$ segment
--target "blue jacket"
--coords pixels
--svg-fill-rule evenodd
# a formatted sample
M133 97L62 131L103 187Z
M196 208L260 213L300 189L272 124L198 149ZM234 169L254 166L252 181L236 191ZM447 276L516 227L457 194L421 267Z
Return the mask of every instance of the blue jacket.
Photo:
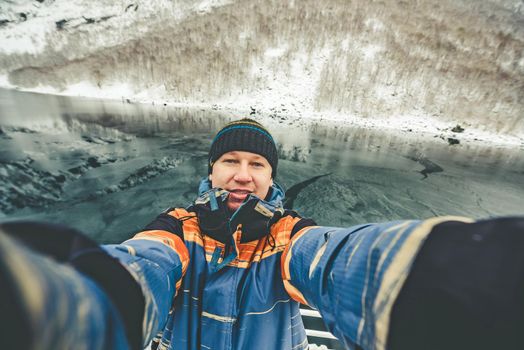
M165 283L170 294L159 303L151 301L150 306L161 304L163 309L156 307L158 317L147 322L147 328L150 335L160 332L152 342L162 349L304 349L308 347L307 339L299 310L299 303L291 298L284 286L281 271L281 255L295 232L306 226L311 226L312 222L282 208L283 191L277 184L272 187L271 196L266 202L252 195L230 218L225 203L228 193L222 190L210 189L209 182L205 181L201 184L200 195L190 208L173 208L159 216L141 232L132 239L110 248L144 257L156 263L158 255L148 258L154 241L167 247L157 246L154 250L169 251L171 262Z
M221 213L226 192L210 190L203 193L191 208L171 210L161 215L145 230L123 244L103 246L108 255L93 242L71 229L36 223L0 224L0 277L4 303L2 307L3 330L12 336L0 338L3 348L11 348L22 344L24 348L38 348L141 349L160 331L156 345L160 348L193 349L299 349L308 346L299 314L297 302L305 303L319 310L327 326L348 349L386 349L392 308L411 270L412 264L422 244L438 223L452 221L470 222L461 218L436 218L423 221L403 221L338 228L310 226L311 222L283 211L278 205L278 195L268 203L251 197L236 214L224 222ZM487 220L488 231L494 233L504 229ZM523 228L521 223L514 225L514 233ZM467 231L466 224L452 228Z
M251 196L231 218L226 214L225 201L228 192L212 189L204 182L199 199L188 209L172 209L161 215L142 232L120 245L106 247L107 251L120 259L140 283L145 297L144 339L147 343L156 334L153 344L161 349L305 349L308 344L299 312L298 301L319 310L328 329L348 348L385 349L392 307L410 270L416 254L435 225L448 220L469 221L461 218L436 218L423 221L403 221L361 225L347 228L320 227L281 208L282 190L275 185L269 202Z

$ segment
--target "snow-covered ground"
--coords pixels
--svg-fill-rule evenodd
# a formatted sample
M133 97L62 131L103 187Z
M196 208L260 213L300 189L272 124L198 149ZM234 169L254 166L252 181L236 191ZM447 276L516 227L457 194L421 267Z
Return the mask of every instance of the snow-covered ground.
M409 3L390 0L380 2L356 1L342 4L336 1L288 1L284 2L223 0L183 1L157 0L7 0L0 3L0 86L47 93L105 98L164 105L193 106L225 111L238 116L255 115L268 123L278 119L293 124L326 123L336 126L352 125L366 128L421 133L444 138L458 138L461 142L486 143L507 147L524 147L524 4L523 0L450 1L437 2L426 0ZM459 134L451 130L458 124L466 130Z

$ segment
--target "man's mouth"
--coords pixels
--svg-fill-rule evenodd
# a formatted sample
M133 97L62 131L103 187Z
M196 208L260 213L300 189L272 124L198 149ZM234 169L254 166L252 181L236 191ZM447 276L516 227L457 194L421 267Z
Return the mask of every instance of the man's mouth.
M232 189L234 190L230 190L229 198L234 201L242 201L252 192L248 190Z

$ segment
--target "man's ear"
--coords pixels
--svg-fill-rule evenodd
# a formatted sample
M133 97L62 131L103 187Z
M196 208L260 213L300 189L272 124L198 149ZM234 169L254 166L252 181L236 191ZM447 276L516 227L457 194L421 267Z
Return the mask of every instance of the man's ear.
M208 177L209 181L212 181L212 174L209 174Z
M274 183L272 178L271 177L270 183L270 187L273 186Z

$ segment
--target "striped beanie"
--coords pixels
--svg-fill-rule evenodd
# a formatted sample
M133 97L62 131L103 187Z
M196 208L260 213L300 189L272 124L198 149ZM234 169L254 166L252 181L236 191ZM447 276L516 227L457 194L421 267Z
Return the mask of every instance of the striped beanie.
M234 121L227 124L218 132L212 142L208 158L208 173L211 173L214 162L224 154L231 151L244 151L258 154L264 157L272 167L272 177L275 178L277 169L278 159L276 144L273 138L266 128L259 123L253 120L245 118L240 120Z

